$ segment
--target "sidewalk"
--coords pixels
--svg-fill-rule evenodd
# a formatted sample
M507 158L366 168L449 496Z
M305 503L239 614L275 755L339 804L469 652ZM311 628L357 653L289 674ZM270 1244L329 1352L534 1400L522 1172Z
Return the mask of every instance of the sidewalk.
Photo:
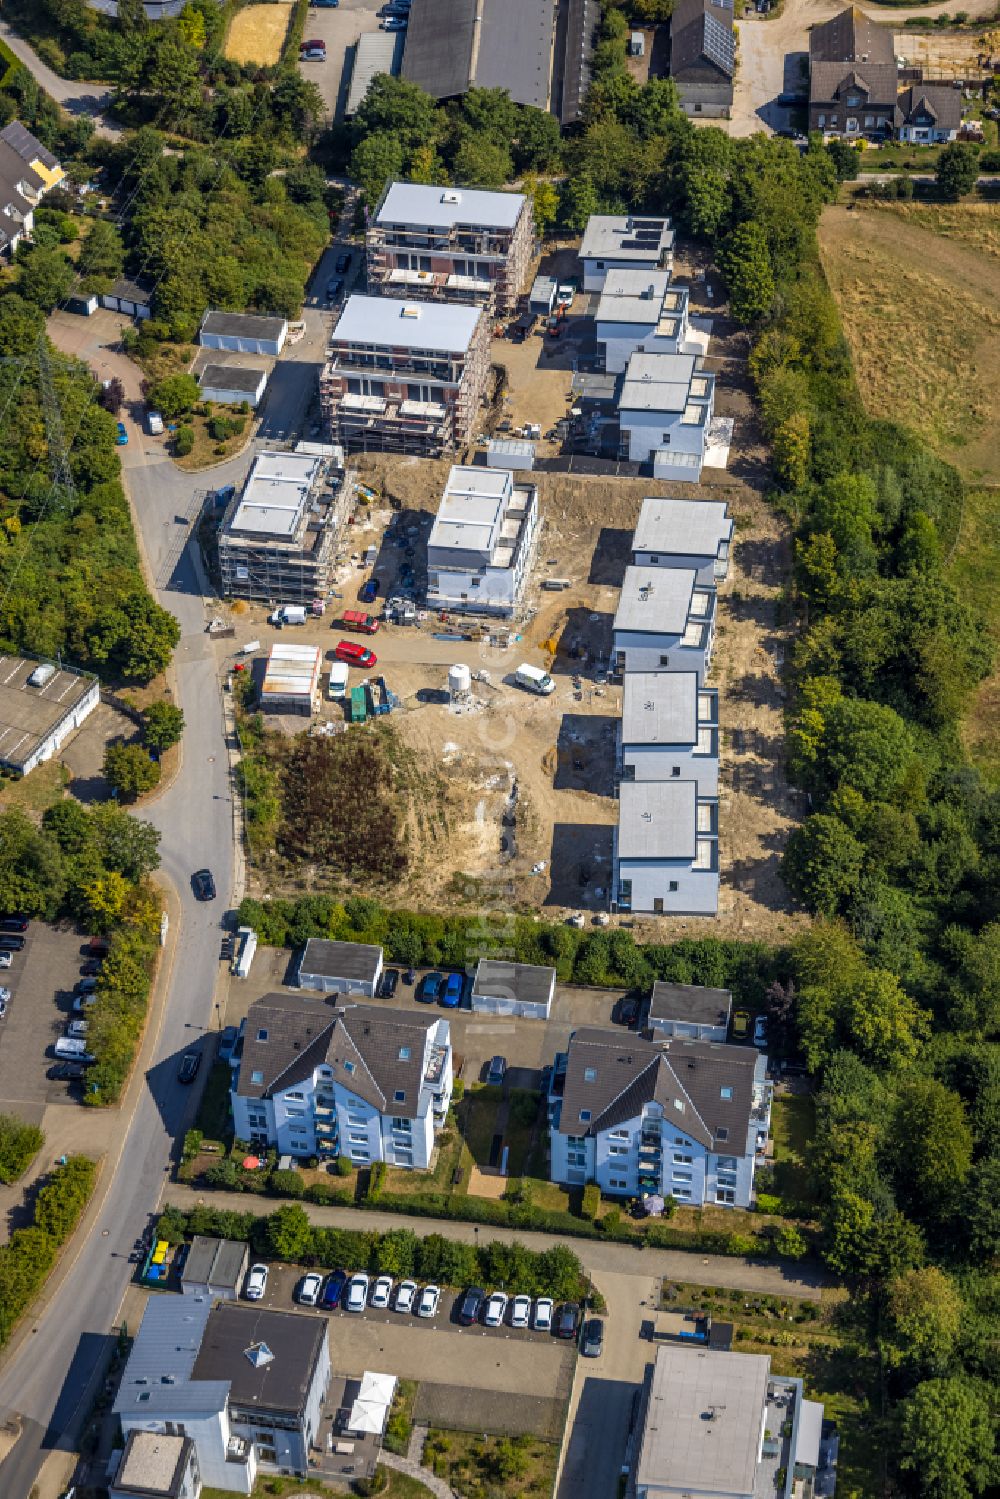
M809 1298L836 1282L819 1266L764 1262L682 1251L641 1249L630 1245L444 1220L359 1209L301 1203L310 1221L318 1225L349 1229L386 1231L406 1227L421 1236L437 1232L463 1243L518 1242L537 1252L562 1245L572 1250L595 1280L603 1272L635 1276L646 1282L654 1276L708 1286L793 1297ZM240 1212L270 1213L283 1204L281 1199L264 1199L239 1193L200 1191L170 1182L165 1186L163 1203L186 1209L204 1205Z

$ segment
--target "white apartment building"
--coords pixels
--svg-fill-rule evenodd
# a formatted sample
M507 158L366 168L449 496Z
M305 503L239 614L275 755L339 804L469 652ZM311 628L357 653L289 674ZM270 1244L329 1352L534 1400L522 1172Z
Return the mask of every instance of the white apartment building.
M717 915L719 888L718 799L700 796L696 780L673 780L665 781L622 781L619 790L619 823L613 831L611 911L656 914Z
M755 1168L764 1155L770 1123L771 1085L765 1080L766 1058L751 1048L682 1040L657 1043L607 1030L584 1028L572 1033L566 1054L556 1059L550 1103L550 1179L568 1186L596 1182L604 1193L623 1196L671 1195L684 1204L749 1207L753 1200Z
M701 687L710 669L716 622L716 588L699 584L694 569L627 566L613 626L613 667L617 673L662 671L677 672L695 671Z
M628 268L607 271L595 316L597 358L607 373L623 374L632 354L637 351L655 354L675 354L684 352L688 333L688 292L686 288L672 287L670 272Z
M601 291L608 271L627 269L649 272L672 268L675 236L669 218L632 215L593 215L589 219L583 235L579 254L583 270L583 290L590 292Z
M693 568L701 584L719 583L728 576L734 526L725 501L663 497L647 497L643 501L632 542L632 563L646 567Z
M624 674L622 715L617 727L617 774L620 781L644 781L695 780L699 797L715 798L718 793L719 757L718 691L700 687L696 671L628 672Z
M393 1165L428 1169L437 1133L444 1124L452 1093L452 1051L449 1022L436 1015L351 1003L335 1008L323 1001L289 993L270 993L250 1006L245 1025L243 1055L233 1077L231 1099L236 1137L299 1158L318 1157L327 1161L343 1154L358 1166L381 1160Z
M427 557L427 605L432 608L510 618L521 600L534 555L538 526L537 488L516 482L511 471L467 466L453 466L428 540Z
M618 402L622 452L633 462L652 465L653 477L678 482L699 483L704 457L707 431L714 411L715 376L702 370L698 354L633 353L628 361Z

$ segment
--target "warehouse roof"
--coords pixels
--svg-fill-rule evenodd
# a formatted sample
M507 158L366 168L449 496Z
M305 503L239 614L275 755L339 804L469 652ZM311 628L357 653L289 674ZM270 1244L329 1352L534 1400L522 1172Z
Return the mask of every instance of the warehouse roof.
M665 556L682 555L717 557L732 539L734 522L728 513L727 502L666 497L647 497L643 501L633 538L633 552L659 553Z
M241 337L262 340L273 340L280 339L287 327L286 320L282 317L217 311L208 311L205 316L199 333L218 336Z
M624 676L621 736L623 744L695 745L698 733L698 678L695 672L627 672Z
M704 1494L748 1494L754 1492L770 1365L768 1356L689 1348L667 1344L658 1348L640 1445L636 1478L639 1491L681 1493L689 1490Z
M375 222L380 225L416 225L450 229L457 225L479 227L512 229L516 224L526 201L523 194L479 190L462 187L449 187L394 181L387 188L375 216Z
M628 566L626 570L613 627L616 632L622 631L659 634L682 634L692 612L697 575L693 569Z
M262 379L266 377L266 371L259 368L247 368L217 364L209 364L204 367L199 376L201 388L220 388L256 394Z
M617 847L619 859L695 859L697 852L697 783L693 780L673 779L669 781L625 781L621 782Z
M299 966L299 974L313 974L328 977L374 982L382 960L382 948L374 945L317 938L307 940Z
M322 653L318 646L287 644L279 642L271 646L261 687L261 701L264 706L278 699L293 698L311 699L317 685L321 667Z
M499 960L479 959L472 991L473 997L509 998L523 1003L544 1004L550 1000L555 980L556 968L540 965L516 963Z
M334 344L342 341L395 348L408 348L431 352L464 353L471 343L482 313L480 308L460 303L407 302L391 298L356 295L349 297L333 333Z
M29 759L63 720L96 686L96 677L53 667L53 675L42 686L28 686L28 680L37 669L47 664L13 655L0 655L0 764L21 765Z
M391 32L375 31L361 34L357 42L345 110L345 117L351 117L360 108L375 77L380 74L393 75L398 74L405 42L405 32Z
M474 84L479 87L505 89L516 103L546 109L549 104L555 5L552 0L484 0L478 49L475 55Z

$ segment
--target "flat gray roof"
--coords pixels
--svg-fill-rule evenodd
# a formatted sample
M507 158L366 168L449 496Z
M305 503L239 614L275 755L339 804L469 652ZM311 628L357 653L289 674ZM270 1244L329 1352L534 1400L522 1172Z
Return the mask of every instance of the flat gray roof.
M683 412L688 402L697 361L696 356L684 354L653 354L636 352L630 356L623 381L619 404L620 409Z
M140 1420L146 1412L151 1418L167 1410L208 1414L223 1410L230 1385L225 1376L192 1384L191 1376L211 1309L211 1299L207 1296L167 1296L149 1299L131 1350L113 1407L114 1414Z
M201 388L221 388L256 393L262 380L266 377L266 371L261 368L248 368L217 364L209 364L204 367L199 376Z
M510 470L454 465L450 471L444 493L428 541L428 551L442 549L491 554L499 537L504 514L515 494Z
M394 181L388 186L374 221L381 226L395 224L450 229L460 226L514 229L526 200L523 194L479 190L459 186L447 187Z
M96 683L95 677L57 668L50 680L41 687L27 686L28 679L39 666L51 664L10 655L0 655L0 762L17 766L25 763L63 720L93 689Z
M734 524L725 501L685 499L669 497L647 497L643 501L633 538L633 550L668 555L718 556L724 544L732 540Z
M322 467L322 460L317 456L279 451L267 451L258 455L249 474L240 500L229 527L232 532L264 536L289 541L298 529L309 495Z
M334 341L394 348L407 348L430 352L466 353L473 338L482 313L480 308L459 303L405 301L384 297L373 297L355 294L349 297L332 336Z
M514 103L547 109L549 101L555 6L552 0L493 0L482 7L482 19L475 65L475 83L477 87L506 89Z
M673 246L675 236L669 218L637 215L592 215L589 220L583 235L579 254L581 259L611 259L626 261L658 263L662 253Z
M624 323L643 322L657 322L664 296L670 287L671 276L668 271L631 268L613 268L607 272L595 316L595 321Z
M666 568L627 566L613 626L615 631L657 634L682 634L689 619L697 575L691 568Z
M553 991L556 971L554 967L508 962L500 960L480 959L477 968L472 992L474 996L511 998L524 1003L543 1004L547 1003Z
M129 1433L114 1486L153 1499L176 1499L180 1492L180 1486L193 1444L189 1437L178 1435L169 1435L157 1432L133 1430Z
M406 41L402 64L402 77L417 84L435 98L447 98L464 93L472 83L476 24L476 0L423 0L413 8L406 34Z
M243 313L208 311L199 331L215 335L243 337L257 339L279 339L288 325L283 317Z
M393 32L374 31L362 34L357 41L345 111L347 118L355 113L362 103L374 78L380 74L395 75L399 72L405 41L405 31Z
M728 1025L732 996L730 990L660 981L654 981L649 1012L650 1020L655 1018L715 1026Z
M228 1289L238 1289L247 1254L246 1242L201 1236L195 1236L184 1264L181 1276L182 1284L198 1286L224 1287Z
M377 974L383 951L379 946L315 938L307 940L299 967L299 973L373 982Z
M296 1314L231 1303L220 1303L211 1310L191 1376L194 1381L229 1381L230 1399L233 1405L281 1411L299 1415L304 1408L321 1347L328 1334L326 1319L310 1319ZM268 1362L252 1362L247 1352L263 1342L273 1356Z
M622 744L668 744L691 745L696 744L698 731L698 680L696 672L627 672L624 676L622 719Z
M762 1431L770 1363L768 1356L664 1345L658 1348L641 1442L636 1479L639 1490L680 1494L689 1490L699 1495L753 1494Z
M620 858L651 859L694 859L697 852L697 784L694 780L622 782L620 788L618 852Z

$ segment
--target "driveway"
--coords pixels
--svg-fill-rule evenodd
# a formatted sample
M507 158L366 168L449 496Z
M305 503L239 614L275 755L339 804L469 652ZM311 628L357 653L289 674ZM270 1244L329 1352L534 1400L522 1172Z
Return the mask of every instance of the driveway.
M6 21L0 20L0 37L25 66L42 88L70 114L92 116L98 134L111 138L122 135L121 128L109 122L102 113L112 98L111 91L104 85L63 79L47 65Z
M378 9L382 0L341 0L338 8L314 6L309 9L304 35L306 40L315 39L326 43L327 61L300 61L300 70L303 76L316 84L321 93L331 118L343 118L357 41L363 33L377 31L379 27Z

